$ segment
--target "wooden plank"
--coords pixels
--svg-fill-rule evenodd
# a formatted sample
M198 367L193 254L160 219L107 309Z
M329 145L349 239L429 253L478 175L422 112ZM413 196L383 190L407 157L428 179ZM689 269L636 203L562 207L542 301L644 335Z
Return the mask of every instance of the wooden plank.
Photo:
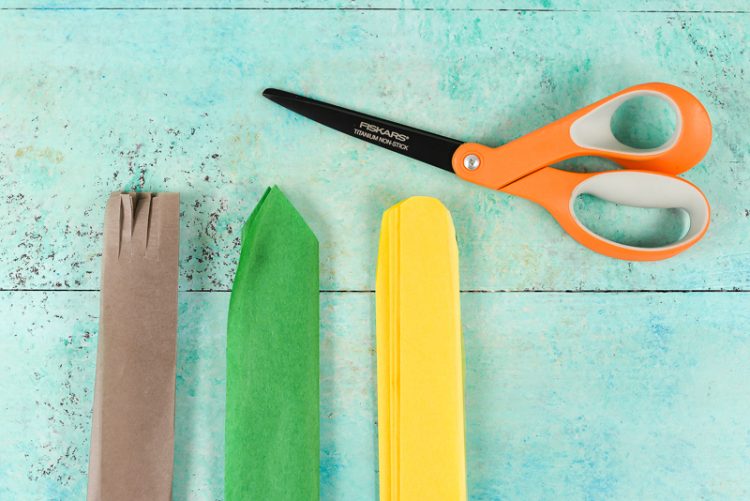
M750 495L747 448L750 418L747 412L750 346L748 297L743 293L498 293L462 295L466 380L468 478L471 499L741 499ZM0 314L8 327L0 342L0 371L5 391L1 409L0 446L9 460L0 463L0 498L81 499L85 490L92 389L96 346L98 295L92 292L15 292L0 294ZM321 311L321 499L377 499L376 411L373 294L322 294ZM177 390L175 499L221 499L223 486L224 336L228 293L181 293Z
M742 124L749 110L744 94L748 53L736 49L748 44L745 16L657 14L610 15L590 13L513 13L355 12L70 12L4 12L0 17L4 62L0 84L0 164L4 165L2 210L10 216L11 227L0 262L2 288L97 288L101 217L106 192L119 189L177 190L183 193L181 289L229 289L240 225L267 184L279 183L311 221L322 242L322 284L325 289L372 289L377 228L382 209L411 194L437 195L453 212L461 247L464 289L693 289L748 288L746 195L748 142ZM619 88L645 80L666 80L688 87L706 102L715 122L715 142L707 159L686 176L704 188L713 205L714 224L706 240L685 256L660 264L630 264L596 256L572 242L542 210L524 201L459 182L445 174L304 121L260 98L260 92L267 84L292 89L451 135L498 144ZM654 221L645 216L626 219L629 228Z
M0 261L0 289L97 289L101 223L106 194L117 189L169 190L182 192L181 289L228 290L236 262L239 228L267 185L278 183L306 216L321 240L323 288L339 290L370 290L373 286L376 239L381 211L407 195L437 195L452 210L460 243L464 290L691 289L749 289L747 184L750 141L744 131L750 107L746 98L749 35L746 15L555 13L384 11L5 11L0 14L0 165L1 211L8 221ZM714 119L716 140L706 160L685 176L703 188L712 203L714 222L705 241L681 257L659 264L633 264L600 257L572 242L543 210L525 201L456 181L454 177L312 124L259 97L264 86L279 86L450 135L498 145L627 85L660 79L687 87L704 101ZM610 209L601 209L593 218L614 221L634 231L660 220L637 214L618 218Z

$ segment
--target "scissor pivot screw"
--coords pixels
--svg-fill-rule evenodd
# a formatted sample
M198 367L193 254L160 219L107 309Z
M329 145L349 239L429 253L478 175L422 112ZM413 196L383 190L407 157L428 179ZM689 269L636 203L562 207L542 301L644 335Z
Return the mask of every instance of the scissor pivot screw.
M463 164L466 169L472 171L477 169L480 165L480 160L478 156L473 154L471 154L464 157Z

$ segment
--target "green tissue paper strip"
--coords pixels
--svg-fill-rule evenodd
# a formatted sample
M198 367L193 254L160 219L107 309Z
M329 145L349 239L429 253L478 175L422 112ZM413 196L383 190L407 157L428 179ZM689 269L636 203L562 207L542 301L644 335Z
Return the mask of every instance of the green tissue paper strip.
M301 216L276 186L266 191L243 228L241 253L230 300L227 339L227 379L225 445L225 497L227 501L250 500L319 500L319 258L318 241Z

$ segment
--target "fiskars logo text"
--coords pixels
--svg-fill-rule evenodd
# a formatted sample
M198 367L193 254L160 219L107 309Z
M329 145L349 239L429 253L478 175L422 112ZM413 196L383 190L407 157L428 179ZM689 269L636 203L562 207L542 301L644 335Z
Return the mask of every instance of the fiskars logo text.
M361 122L359 126L360 129L364 129L370 132L374 133L394 139L403 142L408 141L409 136L398 132L379 127L379 126L365 122Z

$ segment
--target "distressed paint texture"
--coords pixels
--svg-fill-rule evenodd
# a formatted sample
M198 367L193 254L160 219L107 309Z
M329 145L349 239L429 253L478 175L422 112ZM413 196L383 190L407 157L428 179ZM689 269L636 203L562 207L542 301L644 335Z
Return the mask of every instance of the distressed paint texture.
M745 0L614 0L604 3L599 0L164 0L160 2L145 0L133 0L124 5L94 0L50 0L40 1L19 2L13 8L43 9L85 9L107 7L114 7L127 9L140 8L155 8L178 9L185 8L262 9L280 9L371 10L423 10L510 11L532 10L537 11L559 11L572 10L576 11L637 12L749 12Z
M557 12L372 11L262 10L237 11L5 11L0 14L0 50L4 56L0 82L0 163L3 167L1 209L13 223L4 229L4 251L0 256L0 288L97 289L102 206L106 194L115 189L172 190L183 194L180 290L228 290L236 263L239 226L267 185L280 183L321 239L321 287L331 290L369 290L374 287L374 258L380 213L396 201L414 194L438 196L452 212L460 240L462 287L469 290L710 289L749 288L750 274L746 265L750 222L747 192L750 141L744 131L750 110L747 75L750 60L748 14ZM498 145L625 86L651 80L671 81L691 90L705 103L715 123L715 141L706 159L685 176L703 188L712 204L713 224L705 240L690 252L664 263L633 264L597 256L570 240L541 208L519 199L458 181L453 176L318 126L260 97L264 86L282 87L407 122L450 136ZM655 219L634 214L618 220L632 230ZM616 221L608 205L594 217Z
M750 314L745 293L612 293L463 293L462 298L466 366L467 454L470 499L746 499L750 494L750 416L747 412L750 374ZM98 297L96 292L3 292L0 310L10 334L0 338L0 365L7 390L0 409L5 417L0 437L4 460L0 464L0 499L81 499L85 492L91 400L96 348ZM321 500L377 500L377 416L375 399L374 294L326 293L321 300ZM223 479L224 338L228 293L181 293L177 390L175 500L222 499Z
M749 100L750 10L744 0L610 0L438 1L416 0L202 1L128 2L127 6L93 0L2 3L0 11L0 212L5 220L0 247L0 450L0 499L82 499L85 488L97 335L102 216L107 195L115 190L181 191L182 213L174 498L178 500L222 500L225 323L229 288L237 260L240 227L266 186L278 183L310 223L321 243L321 285L324 290L321 305L321 499L377 499L373 267L381 212L400 199L417 194L438 196L452 212L460 244L462 289L476 291L462 294L465 335L469 490L471 499L750 499L750 364L750 302L746 292L704 292L750 289ZM260 98L262 88L275 85L462 139L500 144L628 85L661 79L688 88L705 103L714 122L714 145L704 161L686 174L711 200L713 223L705 240L684 255L661 263L627 263L600 257L573 243L541 209L521 200L456 181L452 176L317 126ZM662 216L588 203L590 225L617 235L613 222L646 242L660 233L641 226L664 223ZM605 164L588 159L567 163L569 169L599 169ZM634 126L633 135L648 138L660 131L648 124Z

